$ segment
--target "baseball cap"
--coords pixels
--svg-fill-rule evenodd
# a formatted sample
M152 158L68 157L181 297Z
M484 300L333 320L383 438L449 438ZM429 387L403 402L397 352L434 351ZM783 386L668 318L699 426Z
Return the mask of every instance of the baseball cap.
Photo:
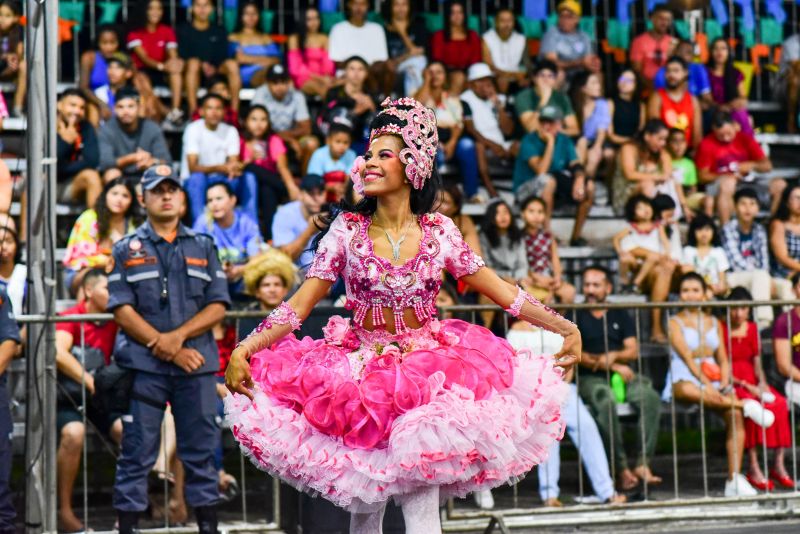
M138 101L140 100L140 95L138 91L134 88L129 86L124 86L118 90L115 96L115 101L119 102L125 99L132 99Z
M316 189L325 189L325 181L321 175L315 174L306 174L302 179L299 186L301 190L306 191L312 191Z
M576 0L564 0L558 3L557 9L557 13L563 10L569 10L574 14L578 16L582 16L582 7L580 3Z
M489 77L494 77L494 74L489 66L486 63L480 62L474 64L469 67L468 72L468 82L470 82L481 79Z
M109 64L116 63L126 69L132 68L132 63L131 59L129 55L123 52L115 52L105 61Z
M174 174L171 166L162 164L149 167L142 176L141 185L144 190L151 190L163 181L165 180L169 180L180 186L181 184L180 179Z
M540 110L539 120L552 121L563 120L563 113L557 106L548 105Z
M266 76L267 82L280 82L289 80L289 75L287 70L282 64L276 64L269 67Z

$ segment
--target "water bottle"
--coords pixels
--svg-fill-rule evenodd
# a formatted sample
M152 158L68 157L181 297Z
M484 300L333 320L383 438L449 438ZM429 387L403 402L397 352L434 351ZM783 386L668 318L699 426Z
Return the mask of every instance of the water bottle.
M626 400L626 385L624 380L620 374L614 371L611 376L610 381L610 385L615 399L617 403L624 403Z

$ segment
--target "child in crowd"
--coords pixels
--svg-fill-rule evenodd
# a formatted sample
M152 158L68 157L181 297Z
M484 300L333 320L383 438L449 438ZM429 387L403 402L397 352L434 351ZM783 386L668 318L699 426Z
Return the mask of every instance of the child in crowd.
M231 105L231 92L227 80L224 76L218 75L209 79L207 86L207 93L211 93L219 95L225 100L224 117L222 121L238 129L240 126L238 114ZM200 118L202 108L197 108L192 115L192 121L196 120Z
M336 117L329 127L325 145L315 150L309 161L307 173L326 177L326 174L334 172L341 173L343 177L347 177L356 157L355 152L351 149L352 137L352 130L350 122L341 117Z
M27 82L23 40L24 33L20 23L20 18L22 14L22 7L20 2L16 0L0 0L0 80L12 80L16 82L13 107L13 116L21 116L25 101Z
M564 303L574 302L575 292L574 286L562 280L562 268L559 257L557 241L547 229L549 225L547 209L543 199L533 195L524 199L521 205L521 215L525 225L524 245L532 283L532 294L541 301L547 303L552 302L555 298Z
M107 59L107 73L108 83L100 86L94 90L94 94L100 102L113 109L115 102L115 96L118 90L129 85L133 75L131 58L125 52L116 52Z
M674 397L677 402L696 404L703 402L706 409L719 413L724 419L726 430L726 447L728 463L728 476L724 490L724 496L752 496L758 493L741 474L742 453L745 443L744 418L750 419L758 426L768 428L775 422L775 414L752 399L739 399L731 388L732 384L729 361L722 328L717 320L703 308L686 307L671 318L669 327L671 360L662 399L667 403ZM707 300L708 288L703 277L693 271L683 275L679 283L679 294L681 303L701 303Z
M688 207L695 211L700 211L700 208L703 204L704 194L698 191L698 185L697 170L694 161L687 156L689 145L685 131L680 129L672 128L669 132L667 142L667 150L672 160L672 164L673 174L678 184L682 184L683 193ZM685 217L690 220L692 212L686 209Z
M643 286L656 265L661 262L669 260L670 244L663 226L655 218L655 212L652 200L641 194L631 197L625 205L625 215L629 226L616 234L613 239L614 247L619 257L620 267L620 275L623 285L623 292L643 293ZM630 276L635 273L634 279Z
M659 221L664 230L669 242L669 256L673 261L678 263L681 261L683 248L681 232L675 215L677 206L673 198L668 195L658 193L652 201L655 220Z
M726 272L730 267L726 254L722 247L717 228L713 220L705 214L698 214L690 224L687 240L689 244L683 248L681 263L683 272L695 272L705 279L709 292L708 299L725 296L728 290L726 278Z

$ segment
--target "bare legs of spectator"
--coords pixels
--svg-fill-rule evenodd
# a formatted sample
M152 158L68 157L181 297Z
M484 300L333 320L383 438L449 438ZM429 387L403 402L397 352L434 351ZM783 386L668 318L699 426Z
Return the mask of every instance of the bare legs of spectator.
M141 101L140 112L144 118L148 118L158 123L165 117L169 110L155 94L151 80L147 75L141 72L137 72L132 79L134 88L139 92Z
M177 454L177 448L175 422L170 406L164 411L164 422L158 456L153 469L161 480L165 478L170 482L170 495L168 503L170 524L185 523L189 517L184 497L184 486L185 474L183 466ZM165 513L161 502L151 501L154 519L161 520Z
M800 71L800 61L793 61L788 74L787 86L788 128L789 133L797 133L797 128L798 100L800 97Z
M240 105L240 92L242 85L239 67L238 63L233 59L226 59L219 68L219 73L224 75L227 78L231 96L231 108L238 113Z
M186 61L184 73L185 79L186 96L188 111L188 116L191 117L197 108L198 98L197 94L201 79L201 72L202 62L197 58L190 58Z
M168 81L171 94L171 106L172 110L180 110L181 106L183 82L182 69L184 65L182 60L177 60L180 61L181 70L177 70L174 72L169 72L168 77Z
M676 266L674 262L670 261L661 261L651 271L647 277L644 287L648 287L650 291L650 300L653 302L665 302L668 298L673 276ZM666 343L668 340L663 328L662 319L662 310L658 308L654 308L651 312L652 321L651 332L651 341L660 344Z
M475 145L476 158L480 177L482 182L488 193L493 198L499 196L492 182L489 172L487 152L487 146L481 142L476 142Z
M594 180L589 179L585 179L584 188L584 193L581 199L573 189L573 199L578 203L570 242L573 243L581 238L583 227L588 217L594 202L595 192L595 185ZM552 214L552 211L547 212Z
M21 112L24 107L27 89L27 63L23 58L19 63L16 82L16 88L14 96L14 112Z
M738 180L735 176L726 175L718 178L719 191L716 200L716 209L720 220L720 224L723 225L729 221L733 213L734 207L733 197L736 191Z
M11 208L14 185L14 179L11 174L10 171L4 161L0 160L0 213L9 213Z
M768 189L770 197L770 216L774 215L780 203L781 196L787 185L786 181L783 179L774 179L769 182Z
M97 199L102 192L103 186L103 182L98 171L91 169L85 169L75 175L70 186L73 201L79 201L83 198L85 198L86 207L93 208Z
M596 175L600 164L603 160L603 148L590 143L590 141L584 137L581 137L576 144L576 150L578 157L585 169L587 176L594 178Z

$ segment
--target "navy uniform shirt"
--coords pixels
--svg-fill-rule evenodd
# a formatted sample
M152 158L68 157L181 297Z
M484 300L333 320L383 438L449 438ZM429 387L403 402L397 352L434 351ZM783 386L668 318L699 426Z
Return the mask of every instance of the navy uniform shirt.
M124 305L131 305L141 317L157 330L164 333L174 330L196 315L210 303L219 302L229 308L230 302L226 277L220 265L212 238L179 224L176 237L171 244L156 234L148 221L116 243L113 249L111 269L109 277L109 311ZM184 371L174 364L159 359L145 346L139 343L121 329L115 343L115 359L121 367L160 374L183 375ZM183 346L195 349L205 358L205 364L193 374L218 372L219 364L217 345L210 330L199 336L187 340Z
M10 301L5 292L0 290L0 344L10 339L20 344L21 340L19 329L14 316ZM4 383L5 379L5 372L0 372L0 384ZM0 409L4 408L0 405Z

